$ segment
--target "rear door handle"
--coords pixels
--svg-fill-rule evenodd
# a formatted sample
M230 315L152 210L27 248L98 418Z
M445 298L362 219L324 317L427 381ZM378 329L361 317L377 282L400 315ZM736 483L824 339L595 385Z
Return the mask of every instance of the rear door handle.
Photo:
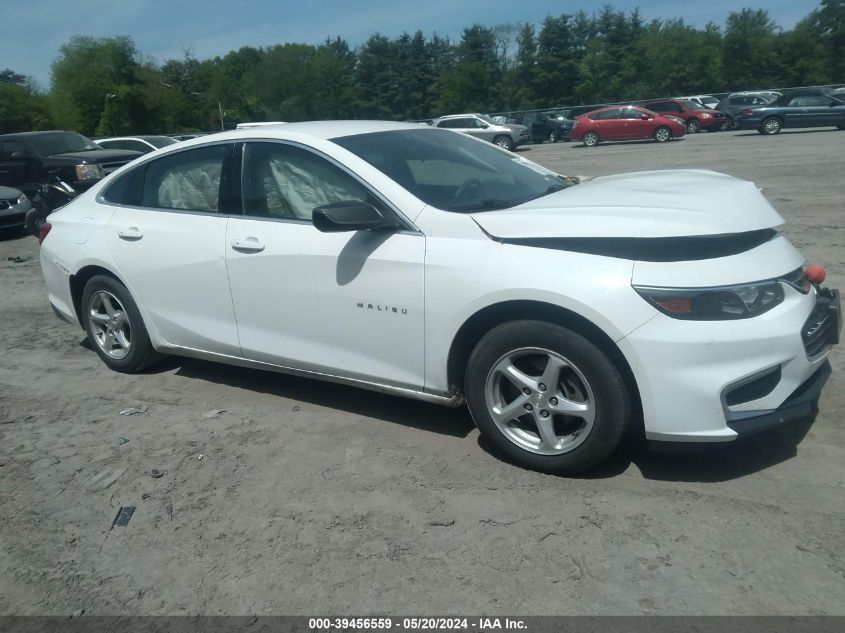
M237 251L247 253L255 253L263 251L265 249L265 245L259 241L254 237L248 237L240 239L236 239L231 242L231 247Z
M130 227L124 230L120 230L117 235L122 239L128 241L137 241L143 238L143 233L136 227Z

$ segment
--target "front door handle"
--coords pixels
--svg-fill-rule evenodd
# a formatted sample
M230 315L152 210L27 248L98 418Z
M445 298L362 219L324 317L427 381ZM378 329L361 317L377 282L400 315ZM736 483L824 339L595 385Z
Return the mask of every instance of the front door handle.
M248 237L240 239L236 239L231 242L231 247L237 251L247 253L255 253L263 251L265 249L265 245L259 241L254 237Z
M128 241L137 241L143 238L143 233L136 227L130 227L124 230L120 230L117 235L122 239Z

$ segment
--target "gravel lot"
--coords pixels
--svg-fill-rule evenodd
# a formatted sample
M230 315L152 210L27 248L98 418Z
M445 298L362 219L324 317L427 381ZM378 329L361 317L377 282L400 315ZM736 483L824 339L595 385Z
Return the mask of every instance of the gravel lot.
M834 372L815 422L693 455L672 455L629 446L590 478L566 479L529 472L501 462L489 453L465 410L450 410L335 385L176 358L141 376L111 373L85 345L82 331L55 319L47 302L34 238L0 239L0 358L0 614L344 614L845 614L845 504L843 500L845 453L841 414L845 400L845 353L833 351ZM571 144L528 146L521 155L568 174L602 175L644 168L708 167L756 182L787 220L785 231L808 259L828 266L830 286L845 287L845 132L813 130L764 137L748 132L700 134L661 146L651 143L605 144L589 149ZM127 527L109 529L121 504L138 507ZM127 407L147 407L141 414L121 416Z

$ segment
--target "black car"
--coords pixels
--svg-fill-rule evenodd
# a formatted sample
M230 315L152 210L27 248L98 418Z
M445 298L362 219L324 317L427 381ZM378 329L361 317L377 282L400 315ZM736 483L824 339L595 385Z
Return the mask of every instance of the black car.
M529 128L531 140L535 143L541 143L545 141L556 142L560 140L570 141L570 134L574 121L567 119L559 119L553 118L545 113L539 112L524 112L522 113L517 113L507 120L508 122L525 126Z
M40 131L0 135L0 186L14 187L32 196L40 184L47 182L50 174L55 174L78 192L86 190L106 175L141 155L141 152L125 150L104 150L81 134L65 131Z
M841 130L845 130L845 99L814 89L813 91L798 91L785 94L769 104L740 110L735 117L735 124L742 129L755 129L765 135L777 134L784 128L801 128L834 126Z

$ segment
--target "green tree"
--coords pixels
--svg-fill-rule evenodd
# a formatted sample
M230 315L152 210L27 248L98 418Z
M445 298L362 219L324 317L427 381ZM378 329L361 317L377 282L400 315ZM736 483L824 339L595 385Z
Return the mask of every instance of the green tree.
M76 36L59 49L59 55L51 67L51 98L53 119L58 126L90 135L95 132L106 109L112 110L121 109L121 115L107 115L107 119L121 122L117 133L128 132L144 122L133 120L123 113L133 112L138 116L138 111L134 103L107 105L111 94L123 96L133 94L131 89L139 83L137 53L134 43L129 37L99 38Z
M723 63L728 72L726 78L729 89L740 90L766 88L780 83L776 74L777 62L775 47L776 25L766 10L745 8L738 12L730 12L726 22L723 47Z
M43 129L50 127L49 105L47 96L40 92L36 87L32 79L9 69L0 71L0 133L4 133Z

